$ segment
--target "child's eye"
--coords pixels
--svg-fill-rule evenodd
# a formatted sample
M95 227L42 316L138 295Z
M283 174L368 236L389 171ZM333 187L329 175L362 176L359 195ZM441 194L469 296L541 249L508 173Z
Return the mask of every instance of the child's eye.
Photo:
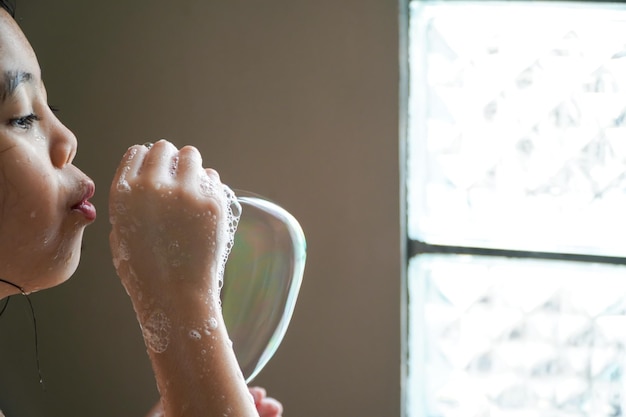
M26 130L30 128L32 126L34 122L39 120L39 117L32 113L27 115L20 117L12 119L9 121L10 125L18 128Z

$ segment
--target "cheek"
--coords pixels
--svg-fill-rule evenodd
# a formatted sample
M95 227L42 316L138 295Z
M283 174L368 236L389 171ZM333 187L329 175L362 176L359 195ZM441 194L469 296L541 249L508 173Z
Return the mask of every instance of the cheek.
M45 228L45 225L34 221L24 225L3 227L5 233L0 233L0 275L30 292L52 287L66 281L75 271L79 263L82 237L82 230L64 231L60 229ZM4 238L7 236L16 236L13 238Z
M55 226L58 227L58 209L56 205L56 200L52 194L52 184L48 189L36 187L36 184L23 181L16 183L8 184L4 181L0 181L0 239L13 239L17 242L21 242L33 240L37 243L46 245L50 239L50 235L54 233Z
M11 176L10 180L6 169L0 169L0 273L18 285L30 289L47 287L67 279L70 268L73 272L76 246L64 229L63 216L58 203L58 187L54 179L42 173L31 172L32 175Z

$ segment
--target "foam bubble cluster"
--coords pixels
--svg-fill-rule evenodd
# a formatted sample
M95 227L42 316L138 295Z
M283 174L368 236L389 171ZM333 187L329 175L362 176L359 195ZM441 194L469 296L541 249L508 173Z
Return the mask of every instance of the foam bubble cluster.
M211 232L210 238L214 247L216 243L225 241L225 249L218 261L218 285L220 289L223 285L223 278L226 262L234 244L234 237L239 221L241 214L241 207L234 192L229 187L214 180L208 174L204 173L200 179L200 193L204 196L216 200L220 205L225 216L226 229L218 229L220 235L216 236L214 231ZM210 212L206 214L213 217L212 218L215 223L217 219L216 214Z
M134 148L129 151L129 155L127 159L127 164L123 167L116 186L117 190L121 192L129 192L131 188L127 180L126 181L126 176L130 169L128 165L134 158L137 152Z
M122 238L118 243L118 250L114 253L113 258L113 263L116 269L118 269L121 262L124 261L128 261L130 258L130 253L127 242Z
M163 311L157 310L151 314L147 320L142 326L142 332L146 346L153 351L157 353L163 353L168 347L170 339L170 331L171 325L169 319Z
M228 186L222 184L222 190L225 201L226 217L227 227L226 246L220 262L218 272L219 284L219 288L221 288L223 284L223 279L226 262L234 244L234 239L242 210L235 194Z

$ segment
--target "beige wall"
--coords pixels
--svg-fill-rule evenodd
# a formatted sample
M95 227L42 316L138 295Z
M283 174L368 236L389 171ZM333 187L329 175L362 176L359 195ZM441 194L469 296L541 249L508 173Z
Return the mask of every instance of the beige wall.
M308 263L296 311L283 345L257 380L284 403L287 417L400 416L400 271L398 141L398 4L392 0L244 0L111 0L18 0L18 15L40 58L52 103L61 108L61 118L80 137L77 164L96 180L99 220L87 230L83 261L73 280L59 287L33 296L38 319L41 365L46 384L44 392L37 382L32 331L25 301L16 297L0 320L0 405L9 417L50 416L142 416L157 396L133 311L112 269L108 246L107 193L118 158L129 145L165 137L180 145L192 143L202 150L206 164L218 169L224 181L234 187L251 190L278 201L299 219L308 238Z

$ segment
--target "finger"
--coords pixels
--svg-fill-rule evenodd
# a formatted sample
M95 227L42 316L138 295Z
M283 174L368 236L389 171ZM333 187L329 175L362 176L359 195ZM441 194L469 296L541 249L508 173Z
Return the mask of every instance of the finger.
M144 158L138 173L136 174L138 179L141 177L142 181L150 181L156 184L163 184L170 183L172 178L172 169L178 156L178 149L171 143L161 139L150 148Z
M257 406L257 410L259 413L260 417L281 417L283 410L282 404L278 401L273 398L264 398L259 406Z
M208 176L213 180L217 182L221 182L219 174L215 169L210 168L206 168L205 171Z
M265 398L266 394L266 390L264 388L260 387L249 387L249 390L253 397L255 405L259 405L261 402L263 398Z
M135 177L140 167L147 152L147 148L140 145L136 145L129 148L124 155L117 169L112 183L111 192L113 194L117 191L129 191L130 187L128 181L128 177Z
M178 164L176 174L175 172L178 181L183 181L184 183L197 182L202 172L202 158L198 149L192 146L185 146L179 150L178 157Z

